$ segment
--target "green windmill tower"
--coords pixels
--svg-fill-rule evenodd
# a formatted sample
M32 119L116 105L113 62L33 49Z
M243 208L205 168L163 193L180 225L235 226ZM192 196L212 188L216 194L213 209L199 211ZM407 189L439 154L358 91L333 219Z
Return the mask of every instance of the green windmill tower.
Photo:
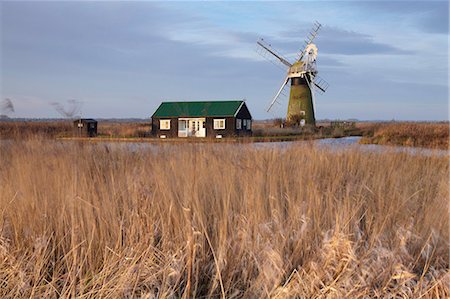
M315 126L315 90L323 94L328 87L328 83L317 75L318 73L316 66L316 62L318 50L315 44L312 43L321 27L321 23L315 22L314 26L307 39L303 50L299 54L296 63L291 63L274 50L262 39L256 43L263 49L262 56L272 55L283 65L288 67L287 75L280 88L267 109L268 113L276 103L280 104L278 100L289 81L291 82L289 100L286 119L289 123L297 124L301 126L308 125Z

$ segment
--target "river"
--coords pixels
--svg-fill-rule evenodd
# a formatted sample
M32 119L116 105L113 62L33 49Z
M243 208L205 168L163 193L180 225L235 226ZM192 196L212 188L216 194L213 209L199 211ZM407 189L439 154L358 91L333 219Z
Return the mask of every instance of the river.
M184 146L188 145L201 146L221 146L225 145L228 146L249 147L259 149L287 149L293 147L306 145L331 150L339 150L356 149L369 152L388 152L407 153L412 155L429 156L450 156L450 151L448 150L420 148L416 147L397 146L370 144L360 144L359 141L362 137L356 136L355 137L329 138L304 141L261 142L243 143L181 143L183 142L171 143L162 142L160 143L152 142L132 141L122 142L103 140L97 140L94 142L82 142L90 145L105 146L109 148L117 148L126 149L132 151L138 151L144 149L151 149L157 151L162 148L167 148L167 146ZM74 142L80 142L75 140L56 140L47 142L53 142L61 146L65 146ZM13 144L16 141L10 140L0 139L0 146Z

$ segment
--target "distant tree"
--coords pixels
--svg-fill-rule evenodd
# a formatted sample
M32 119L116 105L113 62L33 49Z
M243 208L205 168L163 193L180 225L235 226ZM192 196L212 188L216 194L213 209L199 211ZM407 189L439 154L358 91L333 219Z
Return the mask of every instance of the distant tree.
M52 102L51 104L59 114L65 118L71 119L74 118L79 118L81 112L82 102L77 100L72 99L67 101L68 104L66 108L60 103L56 102Z
M14 113L15 111L14 106L11 99L9 98L5 98L0 105L0 109L3 115L7 115L10 113Z

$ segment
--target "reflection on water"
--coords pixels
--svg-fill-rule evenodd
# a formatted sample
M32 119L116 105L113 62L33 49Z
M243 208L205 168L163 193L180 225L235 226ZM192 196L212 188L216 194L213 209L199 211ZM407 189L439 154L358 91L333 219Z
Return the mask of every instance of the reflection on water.
M363 150L375 152L380 151L401 152L416 155L432 156L434 155L443 156L447 156L450 154L450 150L432 149L422 148L416 147L398 146L388 145L366 144L359 144L360 137L345 137L347 138L329 139L324 139L318 142L319 144L328 146L345 148L346 146L350 146L362 149Z
M286 148L292 146L296 146L307 143L323 148L334 150L357 149L364 151L375 152L387 151L390 152L400 152L415 155L431 156L435 155L440 156L446 156L450 155L450 151L446 150L421 148L414 147L368 144L360 144L359 141L362 138L358 136L352 136L354 137L332 138L321 139L310 141L275 142L271 143L255 143L256 146L267 147Z
M312 140L289 141L277 142L256 142L252 144L257 147L268 148L284 148L308 144L322 147L339 148L350 146L358 144L361 137L357 136L355 137L333 138L320 139Z

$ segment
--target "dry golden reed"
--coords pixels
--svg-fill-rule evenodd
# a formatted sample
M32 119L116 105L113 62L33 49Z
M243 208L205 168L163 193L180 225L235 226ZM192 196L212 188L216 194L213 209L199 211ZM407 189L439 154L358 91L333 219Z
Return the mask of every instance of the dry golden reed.
M32 137L38 136L52 138L64 136L70 136L72 132L72 121L0 121L0 139L26 139Z
M42 138L48 138L69 137L73 136L73 125L72 120L64 120L59 121L0 121L0 139L16 139L21 140L38 136ZM110 121L100 120L98 124L98 135L104 137L112 137L116 138L127 137L148 137L151 132L151 122L130 122Z
M366 137L362 139L363 143L409 146L442 149L446 150L449 149L449 132L450 128L448 122L432 123L412 123L405 122L401 123L374 124L372 130L371 137Z
M36 140L0 142L0 298L30 297L37 298L81 297L124 298L136 297L153 298L223 297L228 298L355 298L381 297L444 298L449 295L449 233L448 229L449 169L448 156L421 156L402 153L329 150L305 144L280 148L250 145L214 144L143 145L59 142Z

